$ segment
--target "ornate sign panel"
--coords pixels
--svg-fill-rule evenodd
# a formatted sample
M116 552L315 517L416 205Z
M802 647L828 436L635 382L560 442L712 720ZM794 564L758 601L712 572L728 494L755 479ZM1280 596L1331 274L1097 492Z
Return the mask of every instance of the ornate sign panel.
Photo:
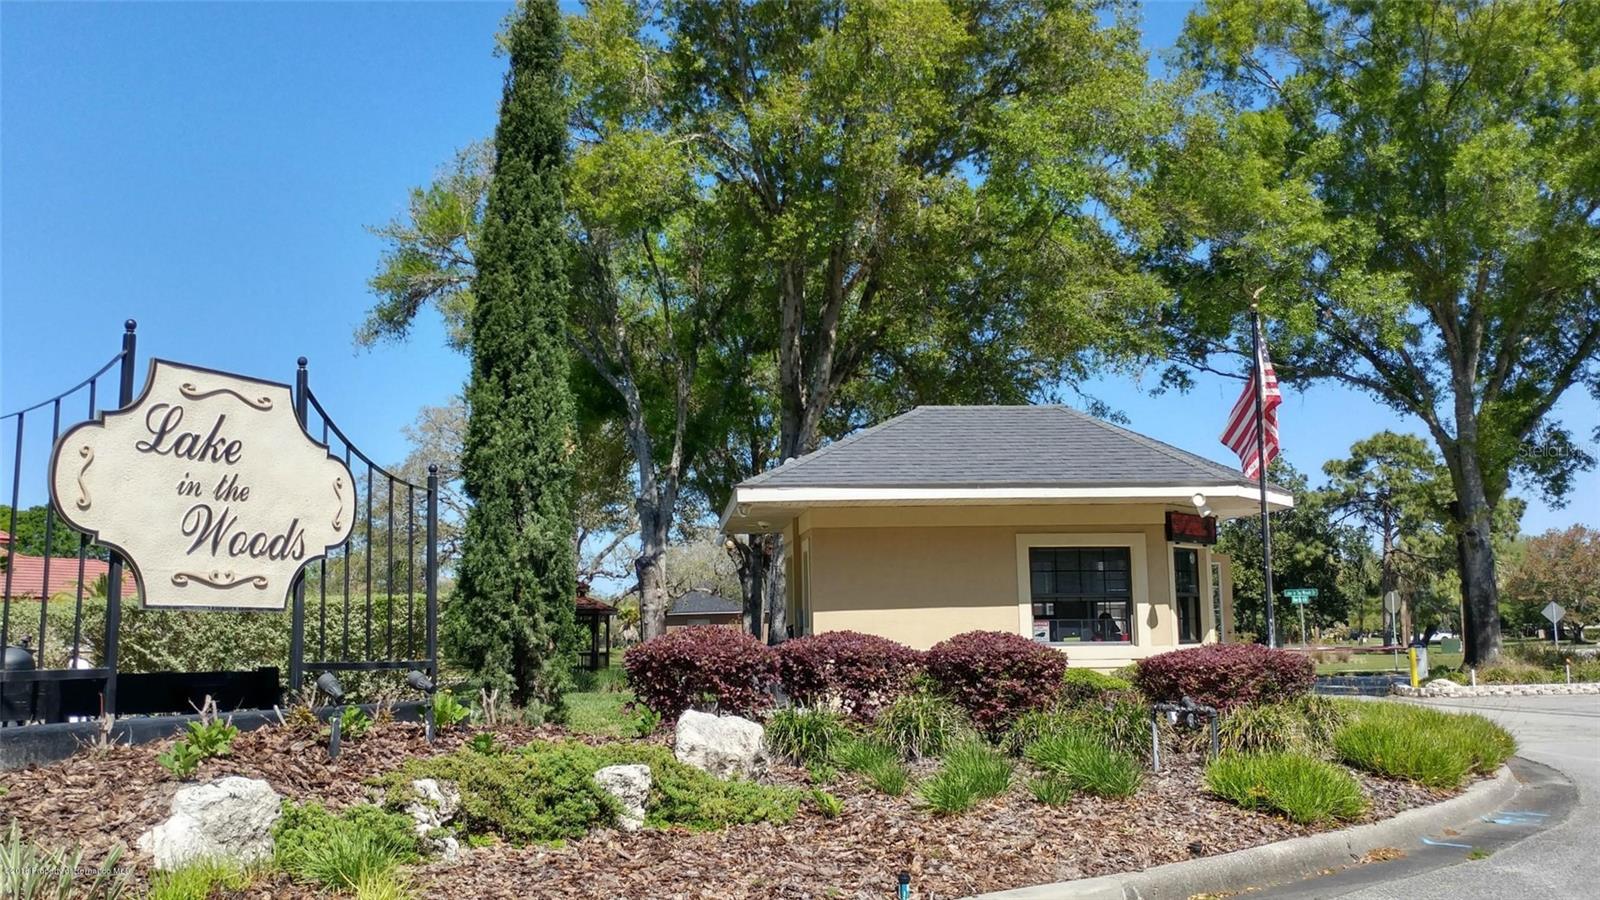
M120 551L132 568L147 607L282 609L297 571L349 537L354 523L354 480L347 466L306 433L296 417L290 386L159 360L152 360L144 391L130 406L73 427L58 439L51 461L51 501L66 521Z

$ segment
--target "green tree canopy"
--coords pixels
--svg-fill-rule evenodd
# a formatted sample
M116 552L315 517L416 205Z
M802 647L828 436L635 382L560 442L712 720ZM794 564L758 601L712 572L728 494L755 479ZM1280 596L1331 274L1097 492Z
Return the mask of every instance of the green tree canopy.
M1590 0L1442 0L1408 3L1325 0L1267 3L1215 0L1190 18L1178 53L1183 76L1208 89L1193 100L1192 115L1169 144L1150 184L1152 262L1168 274L1178 294L1166 321L1174 355L1193 366L1214 366L1217 351L1235 350L1248 295L1260 285L1279 375L1289 381L1338 380L1422 422L1450 471L1469 629L1468 661L1485 662L1499 652L1492 514L1516 476L1526 477L1559 503L1574 473L1594 462L1550 411L1574 384L1600 392L1600 13Z

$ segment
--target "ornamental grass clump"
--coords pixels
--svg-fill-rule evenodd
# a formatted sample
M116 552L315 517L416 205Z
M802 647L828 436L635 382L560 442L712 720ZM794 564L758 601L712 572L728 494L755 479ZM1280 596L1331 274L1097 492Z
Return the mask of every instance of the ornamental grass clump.
M304 804L284 803L282 815L274 828L274 859L278 866L297 879L318 884L335 891L355 891L359 885L388 877L398 865L419 860L419 844L409 817L368 804L358 804L336 814L313 801Z
M975 733L967 714L947 698L927 690L918 690L900 697L879 713L873 725L873 733L877 740L894 748L905 758L916 759L939 756L948 748L973 737Z
M1131 754L1114 749L1092 734L1081 731L1067 730L1048 734L1035 740L1024 749L1024 758L1050 776L1059 780L1075 791L1110 798L1131 796L1137 792L1142 781L1141 763Z
M791 707L774 711L768 718L765 727L765 739L769 748L778 754L801 766L810 766L828 762L836 745L851 735L840 715L830 710Z
M862 719L868 718L906 692L921 667L921 653L884 637L845 630L806 636L785 641L774 650L776 677L793 702L806 706L837 708L846 714Z
M1060 684L1067 666L1066 654L1013 633L974 631L957 635L935 645L925 656L926 671L938 685L940 690L966 711L979 732L992 739L999 739L1019 717L1030 710L1047 707L1057 699L1053 687Z
M185 864L175 869L156 873L152 878L146 900L209 900L214 892L231 893L245 890L251 882L250 876L238 863L220 859L200 859Z
M1223 714L1219 722L1219 737L1223 752L1248 753L1295 752L1327 758L1333 754L1333 736L1347 719L1346 713L1330 699L1314 695L1306 695L1287 702L1244 704Z
M1110 748L1140 759L1148 757L1151 749L1149 706L1127 694L1119 694L1103 702L1074 705L1059 704L1048 709L1031 711L1021 716L1005 737L1003 745L1009 752L1020 756L1028 745L1045 736L1072 733L1091 735ZM1163 719L1158 726L1165 736L1171 729Z
M628 682L638 701L665 719L675 719L687 709L711 705L717 712L751 717L772 705L769 689L774 679L774 654L766 645L742 630L720 626L699 626L673 630L630 649L623 660Z
M1206 768L1205 777L1208 790L1243 808L1276 811L1301 824L1313 824L1326 821L1355 819L1365 811L1367 802L1354 778L1340 767L1314 757L1296 753L1270 753L1266 754L1226 754L1212 761Z
M919 785L919 796L935 813L951 815L967 811L980 800L998 796L1008 788L1013 769L1012 762L997 750L979 742L969 742L954 748L945 755L938 771Z
M909 774L897 751L893 748L874 740L851 736L839 742L833 751L833 761L840 769L861 775L876 789L890 796L904 796L909 786Z
M1133 682L1150 700L1176 702L1186 697L1224 711L1249 703L1265 703L1289 700L1309 692L1314 680L1315 665L1308 657L1255 644L1212 644L1163 653L1138 661Z
M1334 736L1334 748L1339 758L1352 766L1381 775L1402 778L1433 788L1454 789L1471 773L1490 774L1516 751L1515 741L1507 732L1480 716L1454 714L1396 703L1365 704Z

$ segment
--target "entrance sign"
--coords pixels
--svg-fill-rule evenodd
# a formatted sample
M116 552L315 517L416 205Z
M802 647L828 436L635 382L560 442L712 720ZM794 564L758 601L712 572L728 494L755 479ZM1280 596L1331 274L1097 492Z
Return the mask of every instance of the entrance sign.
M350 537L356 518L354 480L347 465L310 437L299 422L290 386L161 360L152 360L144 392L126 407L72 427L57 442L51 460L50 487L53 506L67 523L120 552L132 567L146 606L218 609L283 609L297 572Z

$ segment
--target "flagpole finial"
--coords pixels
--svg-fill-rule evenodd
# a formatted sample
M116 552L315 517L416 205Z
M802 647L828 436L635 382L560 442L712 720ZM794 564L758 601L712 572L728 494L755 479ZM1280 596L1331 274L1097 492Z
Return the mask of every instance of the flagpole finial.
M1250 302L1250 308L1253 313L1259 312L1259 306L1258 301L1259 297L1265 289L1266 284L1258 287L1252 292Z

